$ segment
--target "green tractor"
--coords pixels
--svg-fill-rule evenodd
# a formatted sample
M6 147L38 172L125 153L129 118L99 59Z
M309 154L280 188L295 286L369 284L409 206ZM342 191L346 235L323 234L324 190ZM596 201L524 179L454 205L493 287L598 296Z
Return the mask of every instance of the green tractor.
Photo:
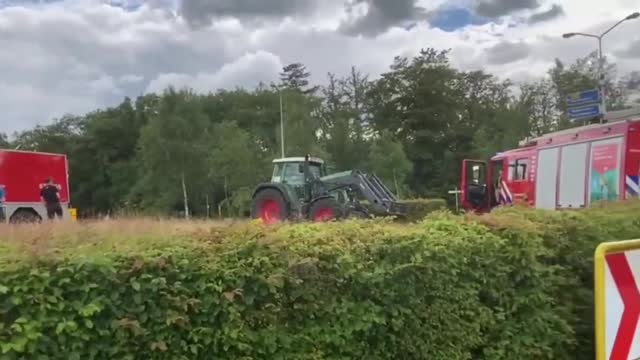
M406 209L380 180L377 176L356 170L347 171L328 175L323 160L318 158L307 157L292 157L273 160L274 167L271 182L259 184L253 192L251 211L252 218L261 220L266 223L272 223L290 220L309 220L318 222L348 218L368 218L374 216L406 216Z

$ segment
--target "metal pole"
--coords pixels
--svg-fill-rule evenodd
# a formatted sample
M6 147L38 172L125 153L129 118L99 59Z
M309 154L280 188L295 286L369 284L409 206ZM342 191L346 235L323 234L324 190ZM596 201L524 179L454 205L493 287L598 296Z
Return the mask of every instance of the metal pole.
M281 146L281 155L283 159L285 156L284 134L283 110L283 105L281 89L279 88L278 87L280 106L280 126Z
M606 90L605 88L606 84L605 80L604 63L604 59L602 47L602 36L598 36L599 54L599 80L601 95L601 112L602 114L600 122L604 122L604 119L606 115Z
M460 192L458 190L457 185L455 189L456 191L455 196L456 212L459 212L459 194Z

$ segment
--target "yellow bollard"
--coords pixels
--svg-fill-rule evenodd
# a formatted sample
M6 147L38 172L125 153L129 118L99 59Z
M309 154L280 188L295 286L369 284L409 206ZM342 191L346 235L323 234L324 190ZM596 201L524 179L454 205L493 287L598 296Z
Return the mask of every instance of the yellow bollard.
M77 221L77 209L73 208L69 208L69 213L72 221Z

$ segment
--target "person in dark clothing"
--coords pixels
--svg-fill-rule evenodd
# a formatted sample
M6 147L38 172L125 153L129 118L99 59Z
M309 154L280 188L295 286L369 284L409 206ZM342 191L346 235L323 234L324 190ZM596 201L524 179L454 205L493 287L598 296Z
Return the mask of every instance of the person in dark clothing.
M0 222L5 222L6 218L5 220L4 202L6 201L6 195L5 186L2 184L0 184Z
M62 208L60 204L59 193L58 187L53 184L53 180L51 178L47 178L45 185L41 189L40 194L41 200L44 204L46 208L48 218L51 220L55 219L56 216L62 219L63 215Z

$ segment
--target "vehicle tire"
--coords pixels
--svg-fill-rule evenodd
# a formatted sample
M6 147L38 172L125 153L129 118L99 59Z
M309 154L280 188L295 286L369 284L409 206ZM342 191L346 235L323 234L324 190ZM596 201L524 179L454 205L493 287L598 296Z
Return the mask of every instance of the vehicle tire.
M9 222L12 224L23 224L38 223L42 221L41 217L33 210L23 209L19 209L10 216Z
M314 201L309 209L308 218L314 222L325 222L333 220L341 219L343 216L343 212L342 208L337 201L333 198L324 198Z
M288 205L286 202L284 197L281 192L275 189L268 188L260 191L254 197L252 202L251 217L255 219L261 219L264 223L269 224L285 221L289 217Z

